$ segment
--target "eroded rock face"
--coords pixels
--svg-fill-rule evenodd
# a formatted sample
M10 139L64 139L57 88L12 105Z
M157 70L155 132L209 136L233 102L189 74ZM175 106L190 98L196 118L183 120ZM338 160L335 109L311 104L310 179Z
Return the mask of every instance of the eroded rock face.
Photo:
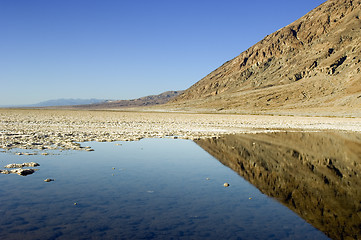
M361 233L361 147L361 134L331 133L320 132L316 133L285 133L230 135L217 139L205 139L197 140L196 143L224 164L232 169L267 195L275 198L333 239L361 239Z
M268 36L233 59L227 62L192 86L171 102L174 106L180 107L216 109L220 111L235 110L259 111L264 110L294 109L296 107L310 108L331 107L337 107L347 109L361 105L360 71L361 67L361 0L329 0L298 20Z

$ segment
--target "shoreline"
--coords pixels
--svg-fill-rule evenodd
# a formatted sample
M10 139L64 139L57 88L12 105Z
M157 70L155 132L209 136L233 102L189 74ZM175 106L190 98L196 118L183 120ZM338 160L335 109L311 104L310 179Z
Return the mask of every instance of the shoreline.
M23 110L59 111L65 111L96 112L118 112L141 113L163 113L186 114L197 114L225 115L248 116L282 116L293 117L336 118L361 118L361 111L357 109L345 108L317 108L295 109L277 109L279 110L271 109L249 110L241 110L237 109L229 110L221 110L202 108L192 108L182 107L176 108L166 105L153 105L155 106L141 107L133 107L111 108L75 108L71 106L43 107L36 107L0 108L0 111Z
M78 143L93 141L102 142L125 141L133 141L145 138L162 138L167 137L193 140L197 139L217 137L228 134L285 131L341 131L361 133L361 118L294 116L257 115L218 114L206 113L158 112L112 111L104 110L98 111L83 110L23 109L0 109L0 148L5 149L14 149L12 148L47 150L57 149L64 150L90 150L83 147Z

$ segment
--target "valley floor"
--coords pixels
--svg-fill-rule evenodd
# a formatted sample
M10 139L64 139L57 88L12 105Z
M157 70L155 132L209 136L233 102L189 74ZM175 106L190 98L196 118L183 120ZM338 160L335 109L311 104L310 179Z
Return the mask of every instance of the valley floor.
M291 131L295 130L314 131L322 131L335 130L361 132L361 118L313 117L285 116L255 115L209 114L175 113L166 112L162 113L148 112L102 111L90 111L18 109L0 109L0 148L7 149L15 148L44 150L51 149L76 149L91 150L82 146L77 142L100 141L130 141L145 138L160 138L165 137L189 139L196 139L214 137L218 137L224 134L247 133L274 131Z

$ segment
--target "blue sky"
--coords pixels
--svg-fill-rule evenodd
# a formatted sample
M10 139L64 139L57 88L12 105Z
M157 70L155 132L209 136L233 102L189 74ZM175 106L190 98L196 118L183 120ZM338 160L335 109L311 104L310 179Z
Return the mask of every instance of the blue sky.
M271 33L289 24L324 2L324 0L256 0L252 1L230 0L166 0L30 0L0 0L0 105L21 104L30 104L51 99L72 98L129 99L163 92L169 90L181 90L189 87L225 62L233 58Z

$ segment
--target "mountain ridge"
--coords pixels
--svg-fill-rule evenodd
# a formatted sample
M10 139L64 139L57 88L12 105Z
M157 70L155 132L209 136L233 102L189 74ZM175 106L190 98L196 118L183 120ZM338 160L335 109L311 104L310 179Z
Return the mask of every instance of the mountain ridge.
M71 105L86 104L90 104L102 102L106 101L108 100L102 99L90 98L90 99L70 98L61 98L57 99L53 99L40 102L33 104L26 104L12 105L8 105L0 106L0 107L7 108L16 108L27 107L25 108L32 107L42 107L61 106Z
M81 109L118 109L122 108L141 107L148 107L152 106L165 104L172 99L178 95L183 93L183 89L179 91L168 91L161 93L157 95L150 95L142 97L136 99L124 100L110 100L102 102L90 104L82 105L65 106L64 108Z
M240 111L245 110L259 112L264 111L324 108L342 109L347 110L361 107L361 20L361 0L347 0L343 1L329 0L294 22L271 34L242 53L213 71L188 89L181 95L170 102L169 107L183 109L203 109L221 111L227 111L231 110Z

